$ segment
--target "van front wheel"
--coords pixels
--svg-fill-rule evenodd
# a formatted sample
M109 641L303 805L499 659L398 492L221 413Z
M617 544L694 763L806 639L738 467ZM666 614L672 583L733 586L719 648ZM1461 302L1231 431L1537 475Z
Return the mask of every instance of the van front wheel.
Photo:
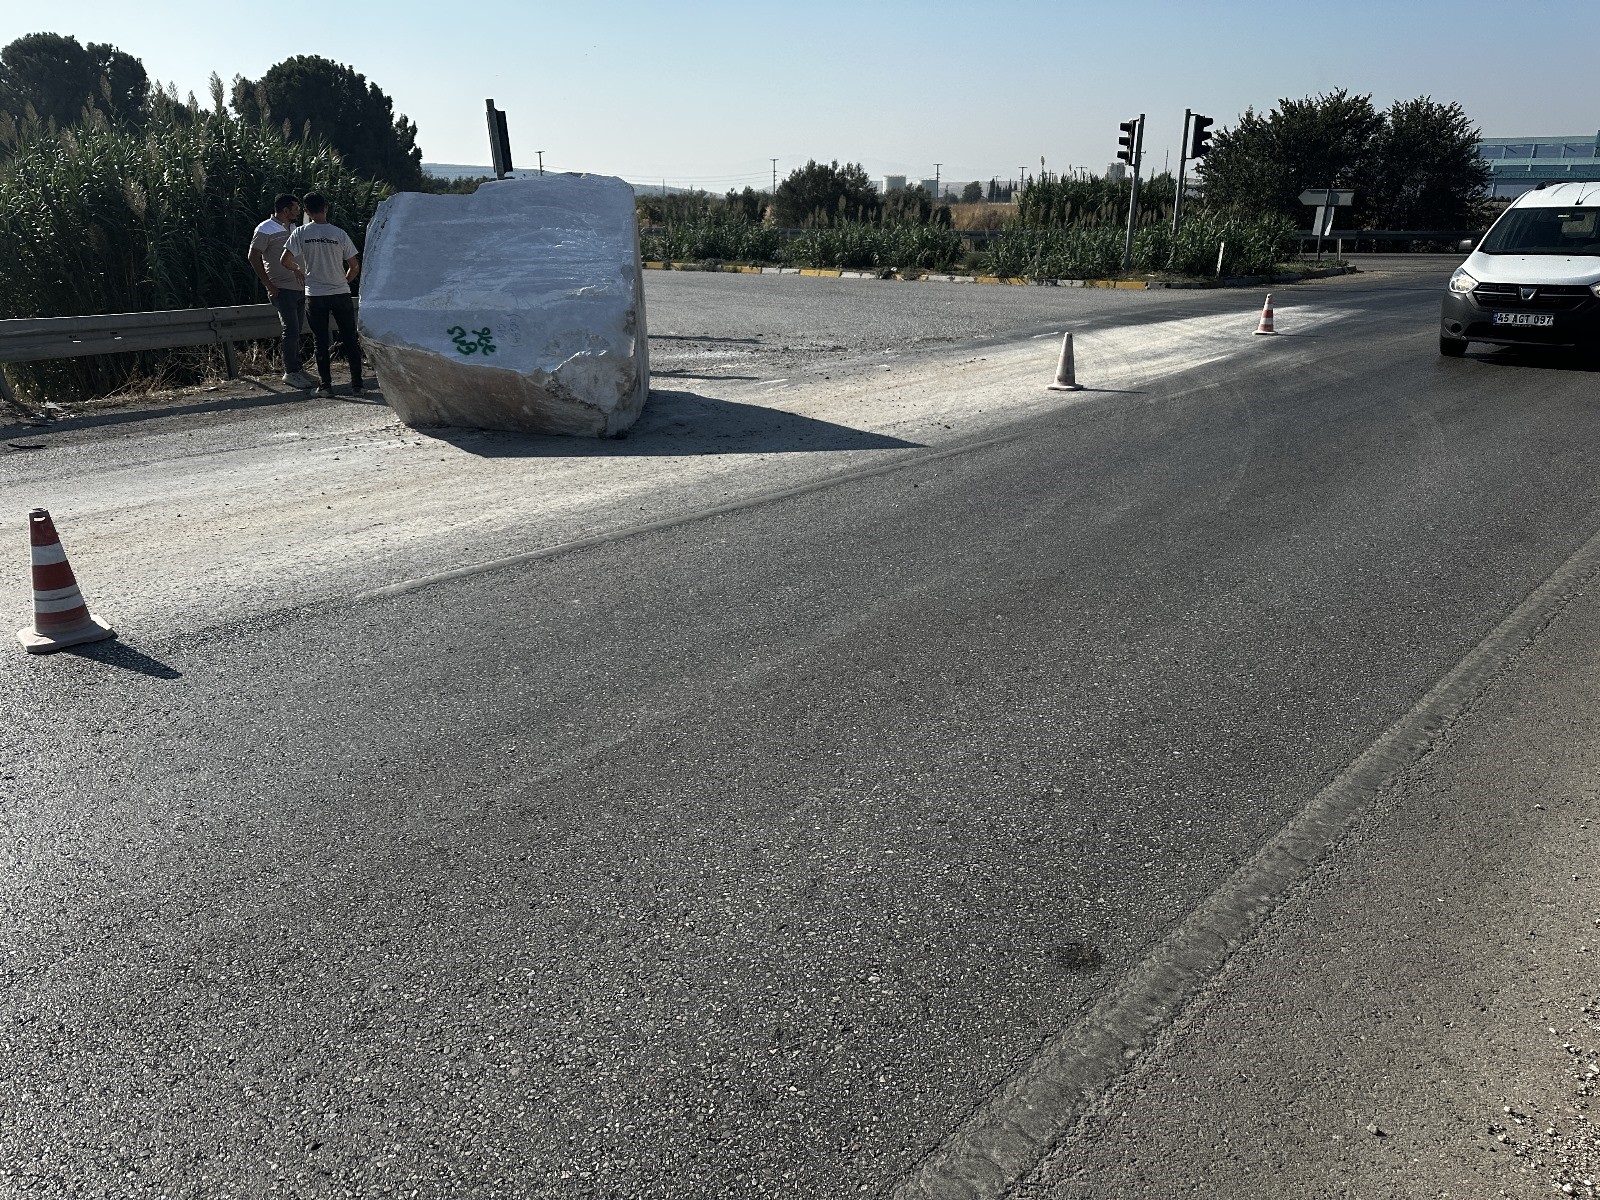
M1465 355L1469 343L1464 339L1451 338L1441 335L1439 339L1439 351L1441 355L1448 357L1461 357Z

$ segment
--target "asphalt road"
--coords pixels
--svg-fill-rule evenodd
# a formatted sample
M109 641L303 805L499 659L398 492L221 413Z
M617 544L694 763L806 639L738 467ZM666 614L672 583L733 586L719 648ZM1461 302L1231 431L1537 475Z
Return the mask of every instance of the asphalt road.
M1495 353L1441 361L1433 346L1441 266L1408 266L1300 292L1332 314L1215 359L1054 408L1029 407L858 470L601 537L579 547L386 595L327 595L46 660L3 659L0 740L0 1181L14 1195L557 1197L886 1196L905 1186L1012 1077L1085 1014L1600 528L1600 403L1581 364ZM1145 328L1222 313L1237 295L1118 295L687 275L650 283L663 372L864 377L890 351L932 366L1058 328ZM116 430L69 429L60 454L90 465Z

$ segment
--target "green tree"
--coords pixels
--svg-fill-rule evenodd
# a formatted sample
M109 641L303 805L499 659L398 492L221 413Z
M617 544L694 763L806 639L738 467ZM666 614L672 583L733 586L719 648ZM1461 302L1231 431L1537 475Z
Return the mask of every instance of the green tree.
M833 223L840 220L863 220L872 218L879 210L879 198L864 168L859 164L820 164L813 160L792 172L778 187L774 201L777 223L787 227Z
M138 59L109 44L81 45L75 37L44 32L21 36L0 50L0 109L19 119L26 116L30 107L40 121L64 127L81 124L85 108L92 106L116 122L140 122L146 113L151 87L145 68Z
M1344 89L1299 100L1281 99L1277 108L1263 115L1248 109L1234 128L1221 130L1199 168L1207 205L1249 214L1277 213L1303 224L1308 213L1297 197L1305 188L1356 187L1370 159L1370 144L1383 127L1384 117L1373 108L1370 96L1352 96Z
M391 98L354 69L318 56L299 55L272 66L258 82L236 77L232 91L232 106L241 119L251 123L287 123L291 135L302 136L308 130L322 137L338 151L358 174L386 182L400 190L415 190L422 187L421 152L416 143L417 126L403 115L396 116Z
M935 208L931 195L919 184L913 184L883 196L879 201L878 215L882 221L889 223L924 224L932 218Z
M762 220L769 198L766 191L757 191L747 185L741 192L730 189L725 198L724 204L728 213L753 222Z
M1480 133L1457 103L1440 104L1425 96L1394 103L1384 115L1383 125L1371 142L1369 160L1357 183L1357 199L1372 228L1407 230L1474 228L1484 219L1483 207L1490 171L1476 151Z
M971 181L964 186L961 195L961 203L975 203L981 201L984 197L984 187L979 181Z

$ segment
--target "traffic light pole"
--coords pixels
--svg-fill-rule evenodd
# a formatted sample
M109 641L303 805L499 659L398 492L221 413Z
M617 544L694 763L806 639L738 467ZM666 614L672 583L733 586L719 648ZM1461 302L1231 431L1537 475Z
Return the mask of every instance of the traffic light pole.
M1137 217L1140 180L1140 172L1142 165L1142 146L1145 121L1145 114L1139 114L1133 151L1132 174L1128 218L1123 265L1123 274L1131 271L1133 251L1133 241Z
M1190 147L1189 134L1192 110L1186 108L1185 113L1183 137L1180 142L1180 167L1175 195L1172 222L1172 234L1175 239L1178 232L1182 205L1184 196L1186 162Z

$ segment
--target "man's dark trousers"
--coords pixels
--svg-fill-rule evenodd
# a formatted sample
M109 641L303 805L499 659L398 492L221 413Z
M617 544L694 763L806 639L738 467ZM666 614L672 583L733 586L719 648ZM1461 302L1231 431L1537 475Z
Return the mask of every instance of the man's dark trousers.
M271 301L278 314L283 332L283 352L284 374L294 374L303 369L300 344L306 309L304 292L280 287Z
M358 339L354 303L351 295L347 293L325 296L309 296L307 300L309 321L315 343L317 363L321 384L331 387L331 345L329 318L337 325L339 337L350 369L351 385L357 389L363 386L361 346Z

